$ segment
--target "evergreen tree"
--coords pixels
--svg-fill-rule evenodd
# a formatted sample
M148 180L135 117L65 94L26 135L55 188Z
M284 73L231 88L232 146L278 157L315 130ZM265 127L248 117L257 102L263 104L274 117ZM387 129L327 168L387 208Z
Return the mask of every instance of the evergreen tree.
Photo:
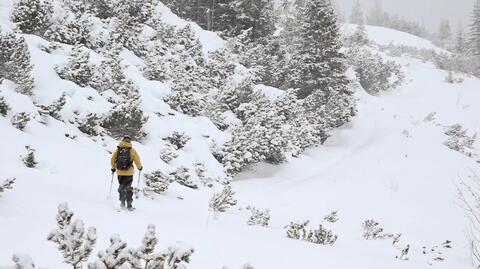
M33 95L34 81L32 73L33 69L30 58L30 53L27 45L23 37L12 33L8 33L6 34L0 34L0 79L3 78L13 81L17 84L16 90L20 93L28 95Z
M451 29L450 22L446 19L442 19L442 20L439 27L438 33L439 45L444 48L451 49L452 49L453 45L452 31Z
M63 16L57 18L45 33L45 37L49 40L67 44L74 45L80 44L89 45L90 35L93 25L90 19L90 15L85 13L75 13L68 9L64 7L65 8Z
M120 140L123 136L127 135L131 137L137 141L141 141L147 134L143 131L143 125L147 122L148 118L144 116L143 111L139 108L140 99L132 98L127 100L123 103L116 105L102 121L101 121L100 125L107 130L108 133L113 137Z
M367 17L367 24L370 25L383 26L387 26L389 20L388 15L384 10L383 8L383 4L382 0L375 0L375 4L374 6L369 13Z
M84 0L85 2L87 11L92 14L102 19L106 19L111 17L114 16L113 8L114 4L112 0Z
M14 4L14 8L11 16L11 20L18 26L21 31L25 33L30 34L42 35L46 29L49 24L53 10L52 4L50 0L17 0Z
M83 45L78 45L73 48L69 61L65 67L61 68L55 68L60 77L63 79L69 80L83 87L88 85L93 74L92 67L89 62L90 55Z
M480 56L480 0L476 0L472 15L470 27L470 31L469 35L468 46L470 54L471 54L475 56Z
M363 24L364 22L364 15L363 13L361 4L359 0L355 0L352 9L350 17L350 23L355 24Z
M114 269L121 268L131 257L129 254L127 247L127 243L121 239L119 235L116 234L111 237L110 242L110 246L104 251L99 251L97 255L98 257L97 261L88 265L88 269Z
M4 117L5 117L10 109L10 107L3 96L0 96L0 115Z
M467 42L466 37L464 32L463 27L460 22L460 24L458 26L455 41L455 52L461 54L465 54L467 51Z

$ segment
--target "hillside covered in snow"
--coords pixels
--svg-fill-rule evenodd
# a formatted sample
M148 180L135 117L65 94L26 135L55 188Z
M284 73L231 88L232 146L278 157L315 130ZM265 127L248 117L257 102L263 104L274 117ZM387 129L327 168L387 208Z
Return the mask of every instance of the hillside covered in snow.
M428 41L412 35L383 27L350 25L338 26L330 5L309 6L323 15L317 23L296 23L290 12L281 13L277 28L221 29L213 33L212 21L194 23L178 17L171 2L117 0L115 6L101 6L109 1L94 1L91 7L74 0L30 1L0 1L0 148L0 268L43 268L332 268L472 268L471 226L459 192L480 172L480 143L475 135L480 131L480 79L472 75L471 68L454 68L457 59ZM117 182L110 170L110 158L120 139L125 134L133 137L145 169L134 177L136 212L118 211ZM18 12L18 3L37 3L33 18ZM331 39L320 44L304 37ZM299 29L307 30L302 39L293 34ZM320 52L328 56L320 59L309 52Z

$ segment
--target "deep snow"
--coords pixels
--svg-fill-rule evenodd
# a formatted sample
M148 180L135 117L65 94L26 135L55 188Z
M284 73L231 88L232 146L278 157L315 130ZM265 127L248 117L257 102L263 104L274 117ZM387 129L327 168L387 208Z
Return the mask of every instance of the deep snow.
M459 177L465 177L472 170L480 172L480 166L472 159L444 147L444 127L459 122L472 133L480 131L480 80L467 77L462 84L448 84L443 81L447 73L437 69L431 64L408 58L395 58L403 67L406 74L406 83L398 89L376 96L368 95L360 89L356 92L359 112L353 122L335 132L324 146L309 151L304 155L281 166L261 165L238 176L233 184L240 205L214 219L208 203L213 191L206 188L196 191L174 185L163 195L153 200L143 197L133 202L138 210L132 213L114 211L118 204L116 199L107 200L110 177L109 158L117 143L111 139L95 141L84 136L72 126L49 119L47 126L32 120L23 133L12 127L9 121L14 112L35 112L31 99L13 92L10 82L0 85L1 91L14 110L6 118L0 117L1 178L17 177L15 187L0 196L0 265L9 265L12 253L29 253L40 268L67 268L54 245L46 240L47 233L55 227L56 206L66 201L87 226L96 226L99 238L96 250L105 249L112 234L117 233L133 247L139 245L148 224L156 224L161 250L178 241L185 241L196 249L189 269L197 269L229 267L240 268L246 261L258 268L428 268L430 263L436 268L471 268L468 245L465 235L466 219L458 204L456 187ZM145 80L136 66L139 60L131 55L124 55L129 77L141 86L142 106L150 117L147 128L150 137L143 145L135 144L147 171L159 169L169 172L181 164L191 166L198 160L206 161L212 174L221 175L221 167L208 152L211 140L222 142L228 139L228 134L220 132L206 117L193 118L180 115L157 117L155 111L167 115L172 110L160 99L169 92L168 85ZM33 36L26 36L32 56L37 87L34 100L40 103L50 103L66 90L70 97L62 115L68 120L76 109L83 114L108 111L108 102L93 89L79 87L67 81L60 80L52 67L68 59L61 53L52 56L40 50L38 46L46 41ZM292 221L309 219L315 227L331 210L338 210L340 221L327 226L340 237L334 246L322 246L286 238L284 227ZM394 259L401 252L387 240L367 241L362 238L362 222L373 217L389 232L402 234L400 246L410 244L409 261ZM184 131L193 137L180 156L171 166L161 162L157 155L164 146L161 138L174 130ZM404 33L383 28L367 27L371 40L382 44L391 42L424 48L429 41L409 38ZM271 209L272 220L269 228L247 226L247 205ZM25 153L24 145L31 145L37 150L38 168L32 169L25 168L19 156ZM197 29L203 44L212 49L221 46L222 41L211 33ZM453 249L441 249L443 255L421 254L422 248L440 245L446 240L452 240ZM8 30L8 0L0 2L0 26ZM169 23L180 25L186 23L169 12L163 12ZM435 121L423 121L430 112L436 112ZM273 98L277 93L274 89L263 87ZM433 261L438 256L445 258L443 262ZM72 141L66 134L79 136Z

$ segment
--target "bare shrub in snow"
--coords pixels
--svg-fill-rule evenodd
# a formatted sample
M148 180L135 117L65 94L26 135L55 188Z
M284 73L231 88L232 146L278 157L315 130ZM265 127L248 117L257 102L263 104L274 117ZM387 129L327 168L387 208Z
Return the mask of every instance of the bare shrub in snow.
M69 80L83 87L88 85L93 74L92 66L89 63L90 54L83 45L77 45L72 49L72 53L67 64L62 67L56 67L56 72L62 79Z
M15 265L14 268L17 269L33 269L35 268L35 264L30 256L26 255L13 254L12 261L13 261Z
M181 166L177 168L177 169L174 173L170 174L174 177L175 182L179 183L179 184L189 188L196 189L198 188L198 185L194 182L192 181L190 172L188 168L184 166Z
M337 214L338 212L336 211L332 211L332 212L324 217L324 220L328 222L333 223L337 222L339 219Z
M126 135L137 141L141 141L147 134L143 131L143 124L147 122L148 118L144 116L143 112L139 106L139 100L129 100L122 104L115 106L106 117L101 120L101 126L106 129L109 134L114 138L119 139Z
M98 131L100 121L100 117L96 114L92 113L90 113L83 119L79 119L75 120L77 121L78 128L81 132L90 136L96 136L100 134L99 129Z
M458 124L453 125L448 127L445 133L449 138L444 143L447 147L453 150L457 151L470 157L474 156L471 151L476 140L477 134L470 136L467 134L468 130L463 129L462 125Z
M320 223L318 229L311 229L307 230L309 222L308 220L303 222L292 222L286 227L287 231L287 237L292 239L301 240L317 244L328 245L332 245L337 241L338 236L333 234L332 231L325 229Z
M95 246L97 237L95 227L90 227L86 233L83 221L79 219L73 219L74 213L69 209L67 204L61 204L58 206L57 223L57 229L53 231L48 235L47 239L55 244L64 257L64 263L71 265L75 269L79 269L83 267L83 263L87 261Z
M177 153L176 149L173 148L173 146L168 146L160 151L160 159L166 163L168 163L178 157L178 153Z
M234 197L235 194L230 185L226 185L222 191L218 193L214 193L213 197L211 198L209 206L213 210L215 214L217 214L221 212L224 212L231 207L237 204L237 200Z
M4 78L15 82L17 85L16 91L22 94L28 95L32 95L34 87L33 66L31 62L30 52L23 36L12 33L5 33L7 34L0 33L0 81Z
M46 26L50 24L51 17L53 9L52 8L52 4L50 0L16 0L15 2L13 11L11 15L11 19L18 27L22 32L29 34L33 34L40 35L44 33Z
M405 246L407 247L401 249L400 254L401 255L397 255L396 258L402 260L409 260L408 255L410 249L410 245Z
M165 138L164 140L166 140L176 147L176 149L182 149L191 138L191 137L182 132L180 132L174 131L171 135Z
M268 227L271 216L270 215L270 211L267 209L263 210L257 209L254 207L247 206L249 207L245 208L250 211L251 215L247 222L248 225L257 225L265 227Z
M22 131L23 131L28 123L31 119L30 114L29 114L25 112L15 114L11 119L11 122L14 127Z
M6 190L13 189L13 185L14 185L16 179L14 178L10 179L7 179L0 183L0 194L6 191Z
M3 96L0 96L0 115L5 117L10 109L10 108L8 104ZM0 80L0 83L1 85L1 81ZM1 77L0 79L1 80Z
M144 174L145 180L145 185L146 183L145 191L152 192L159 194L163 193L164 192L168 189L169 185L173 180L174 182L174 177L170 175L166 175L160 171L153 171L155 172Z
M394 88L401 84L404 78L404 75L399 65L392 61L384 61L380 55L374 54L369 49L351 49L348 54L352 56L349 58L354 68L361 86L370 94L378 94L379 92L389 90Z
M29 168L35 168L38 163L36 160L35 155L35 149L34 149L29 146L27 146L25 147L27 151L26 155L22 156L22 160L25 165Z

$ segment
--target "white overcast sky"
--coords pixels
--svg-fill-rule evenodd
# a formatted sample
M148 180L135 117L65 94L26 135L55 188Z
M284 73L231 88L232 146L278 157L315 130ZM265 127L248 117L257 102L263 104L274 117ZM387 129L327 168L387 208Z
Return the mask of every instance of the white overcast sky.
M407 18L414 19L425 24L429 30L437 30L440 20L443 18L449 19L453 28L456 29L457 25L461 22L465 25L468 25L475 0L383 0L384 9L390 14L398 14ZM348 18L354 0L336 0ZM375 0L359 0L362 4L365 13L367 13L374 4Z

